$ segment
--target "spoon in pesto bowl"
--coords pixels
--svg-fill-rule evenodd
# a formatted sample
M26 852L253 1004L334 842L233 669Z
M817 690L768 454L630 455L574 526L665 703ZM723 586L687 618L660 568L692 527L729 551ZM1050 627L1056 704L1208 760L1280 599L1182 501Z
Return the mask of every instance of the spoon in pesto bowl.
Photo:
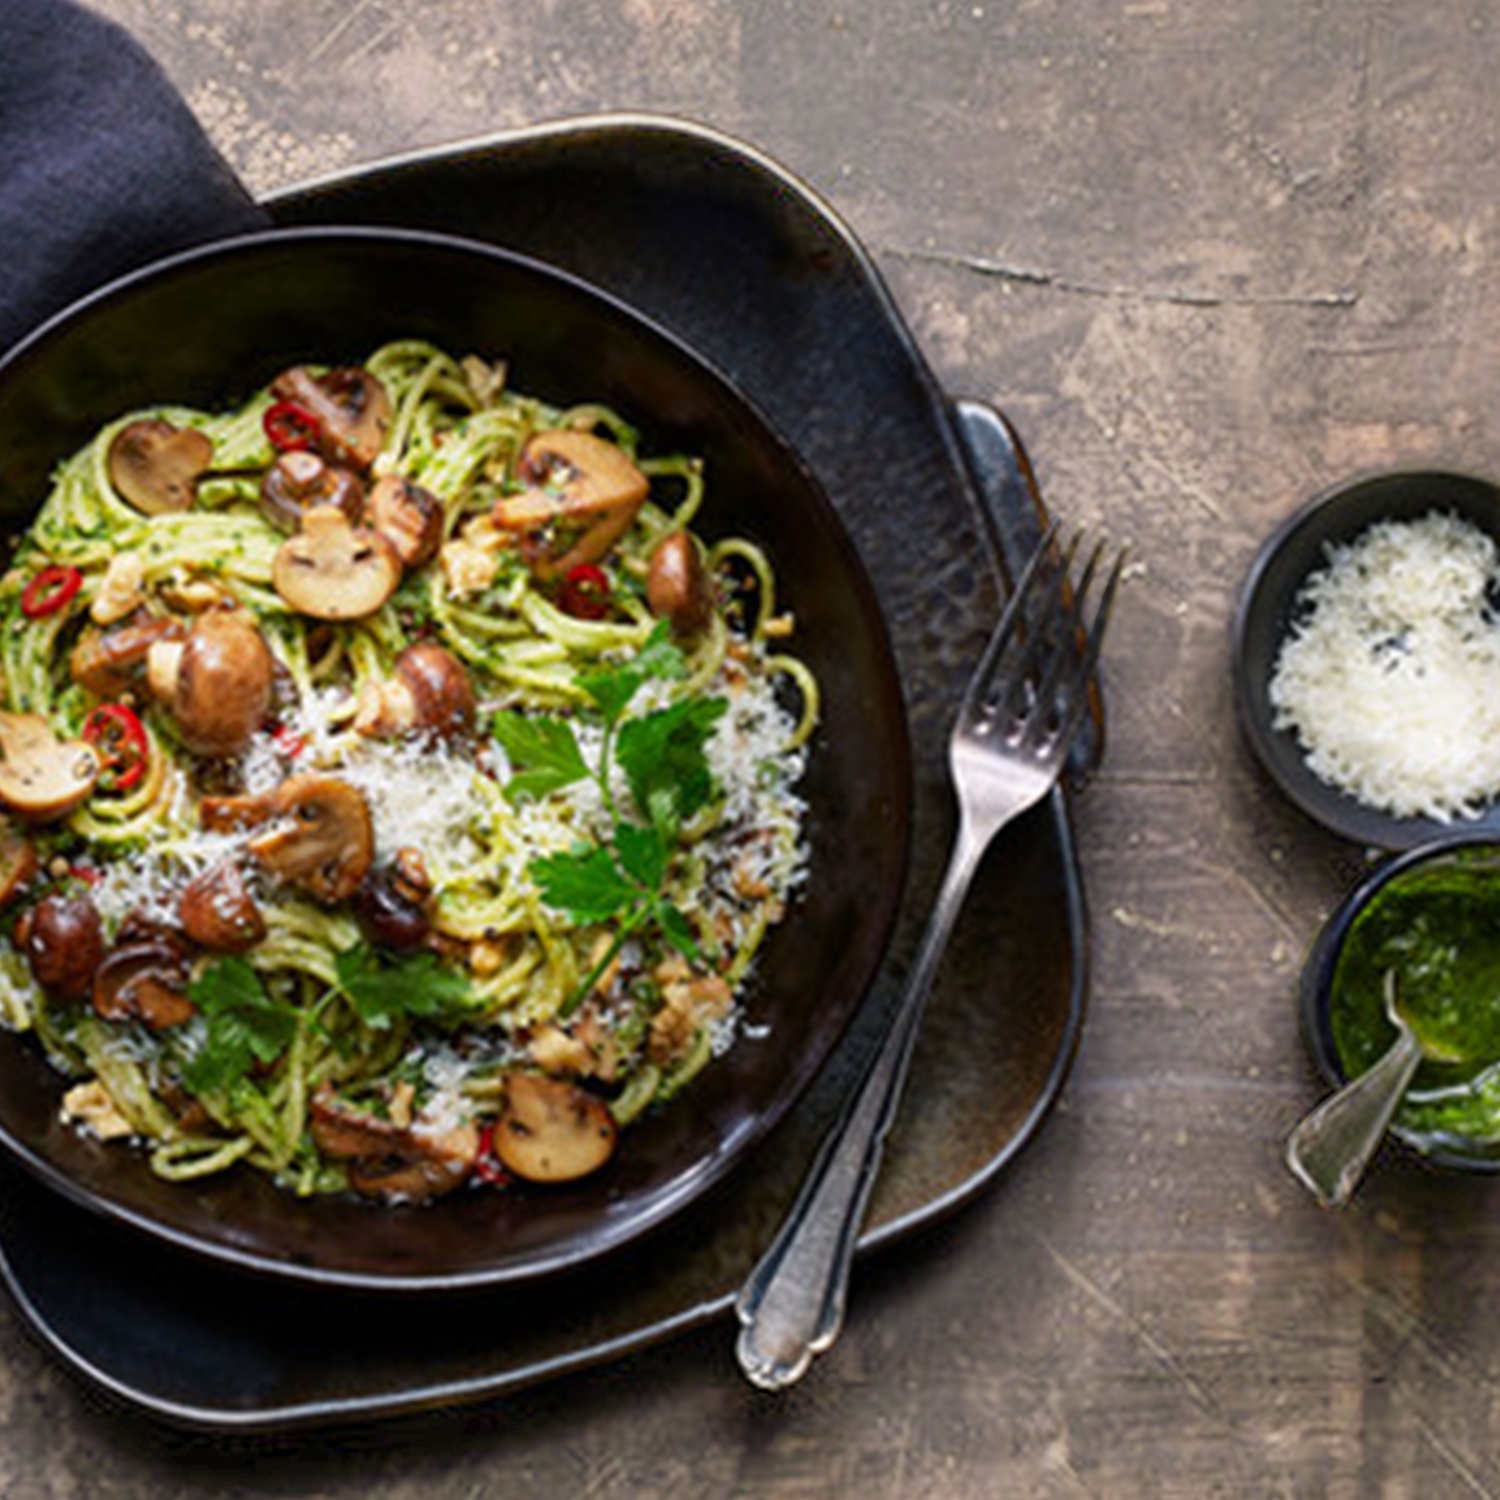
M1424 1056L1424 1046L1397 1007L1395 971L1387 971L1384 989L1384 1011L1397 1034L1395 1041L1372 1067L1349 1082L1311 1111L1295 1128L1287 1141L1286 1162L1295 1176L1325 1205L1338 1208L1346 1204L1363 1176Z
M1286 1160L1293 1173L1322 1203L1338 1208L1349 1201L1387 1130L1441 1164L1492 1171L1500 1167L1500 926L1500 849L1494 842L1460 835L1408 853L1388 865L1345 901L1326 926L1304 972L1304 1015L1311 1043L1326 1077L1349 1079L1301 1121L1287 1139Z

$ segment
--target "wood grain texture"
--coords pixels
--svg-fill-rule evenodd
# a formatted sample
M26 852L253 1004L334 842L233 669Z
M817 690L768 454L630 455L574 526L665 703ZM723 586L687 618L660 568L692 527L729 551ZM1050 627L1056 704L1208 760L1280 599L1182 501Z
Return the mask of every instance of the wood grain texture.
M1260 539L1312 492L1375 467L1424 464L1500 474L1496 355L1500 339L1500 21L1478 0L1407 6L1351 0L1045 0L580 0L524 6L481 0L94 0L155 52L234 165L260 191L355 162L565 114L640 107L698 118L758 145L812 183L864 238L948 389L994 400L1020 428L1054 511L1129 538L1134 560L1105 663L1112 727L1107 765L1076 806L1095 937L1091 1019L1060 1110L998 1187L958 1219L860 1270L844 1339L785 1399L760 1397L738 1379L728 1326L476 1411L304 1443L229 1444L168 1436L109 1408L60 1373L0 1307L0 1497L271 1495L453 1500L525 1495L911 1499L1500 1498L1500 1186L1386 1159L1346 1215L1317 1210L1280 1165L1283 1136L1318 1092L1296 1031L1293 991L1307 941L1366 861L1280 804L1242 750L1233 719L1226 646L1235 592Z

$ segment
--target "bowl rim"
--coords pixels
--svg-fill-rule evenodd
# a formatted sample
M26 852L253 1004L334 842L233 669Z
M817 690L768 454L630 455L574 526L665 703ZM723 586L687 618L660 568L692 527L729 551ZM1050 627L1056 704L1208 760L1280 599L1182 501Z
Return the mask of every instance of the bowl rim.
M816 500L844 582L852 589L873 632L869 648L893 735L881 737L895 796L884 817L897 851L870 930L871 963L814 1066L795 1065L787 1070L798 1082L779 1091L772 1108L759 1112L729 1148L713 1140L655 1198L651 1212L626 1215L613 1198L601 1213L601 1231L583 1241L566 1234L560 1247L536 1250L523 1261L433 1272L377 1272L303 1261L184 1229L91 1190L0 1122L0 1149L49 1187L91 1211L207 1260L291 1284L377 1293L449 1292L529 1283L592 1264L660 1228L722 1182L764 1141L829 1064L877 985L897 924L910 872L914 775L909 711L887 620L868 569L830 493L800 451L730 374L647 313L577 274L535 257L445 231L365 224L278 227L232 236L165 255L93 289L45 320L0 355L0 387L29 377L28 366L78 323L118 300L202 265L347 241L379 251L383 247L430 248L511 267L563 287L567 296L593 303L652 343L743 412ZM642 425L651 430L650 412L643 412Z
M1299 1017L1304 1040L1320 1077L1334 1090L1349 1081L1333 1040L1330 1009L1333 977L1344 943L1357 917L1386 885L1414 868L1473 848L1500 850L1500 833L1469 831L1429 840L1400 852L1383 861L1345 894L1323 923L1310 948L1299 977ZM1500 1173L1500 1147L1488 1154L1464 1149L1456 1136L1429 1143L1420 1142L1398 1124L1393 1123L1388 1134L1405 1150L1426 1164L1485 1174Z
M1288 801L1314 822L1342 838L1388 852L1412 849L1460 832L1500 836L1500 795L1479 817L1446 821L1425 817L1397 817L1370 806L1318 777L1308 768L1291 732L1273 728L1266 693L1269 675L1250 671L1251 633L1269 604L1266 596L1276 566L1291 545L1308 536L1319 543L1319 555L1331 541L1348 542L1391 512L1370 513L1346 529L1328 525L1336 509L1374 504L1381 492L1428 484L1493 504L1493 520L1487 529L1500 546L1500 481L1461 469L1410 467L1370 471L1324 488L1283 518L1259 546L1242 581L1230 623L1231 665L1236 716L1242 736L1262 770ZM1412 516L1455 508L1454 500L1440 496L1409 509ZM1315 563L1286 590L1285 603L1293 600ZM1284 623L1276 639L1285 638Z

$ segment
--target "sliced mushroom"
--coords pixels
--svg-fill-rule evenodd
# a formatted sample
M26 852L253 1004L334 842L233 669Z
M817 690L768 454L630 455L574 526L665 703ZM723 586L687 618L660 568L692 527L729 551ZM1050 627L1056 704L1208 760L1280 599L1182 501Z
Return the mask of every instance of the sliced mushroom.
M121 496L143 514L156 515L186 510L194 503L197 482L213 462L213 441L197 430L179 428L161 419L142 419L124 426L111 441L106 461L110 481Z
M325 1155L349 1162L349 1183L356 1193L389 1201L422 1202L452 1191L468 1179L478 1155L479 1137L474 1125L465 1123L440 1133L403 1125L342 1103L326 1088L320 1088L309 1103L309 1125L314 1141Z
M350 784L332 776L301 773L280 784L269 801L275 822L247 842L247 850L264 868L329 903L346 899L356 892L372 864L374 848L373 823L364 797Z
M87 896L55 893L44 898L17 923L16 941L26 955L35 981L50 995L61 1000L80 1000L89 994L96 970L104 958L105 942L100 914Z
M371 738L392 738L419 732L448 740L470 732L477 712L474 691L467 669L450 652L435 643L423 642L406 648L397 657L391 679L367 682L360 691L353 728Z
M349 1186L364 1197L377 1197L387 1202L425 1202L452 1192L468 1180L479 1154L479 1134L473 1124L463 1124L441 1135L426 1136L414 1130L407 1133L404 1151L393 1156L357 1158L349 1164Z
M383 447L391 412L389 397L379 379L360 367L341 367L316 377L308 368L299 366L285 371L273 381L272 392L278 398L294 402L316 418L319 425L318 445L328 458L366 471Z
M61 818L78 806L92 793L102 768L93 747L81 739L61 741L44 718L36 714L0 713L0 802L25 821L44 822Z
M445 516L442 502L431 492L398 475L387 475L378 480L369 493L365 508L366 523L389 539L406 568L414 570L426 565L436 555L443 540Z
M241 610L212 610L198 617L184 641L171 640L152 646L148 656L148 675L152 691L171 712L185 745L196 754L215 757L235 754L244 747L265 718L272 702L273 658L251 615Z
M337 621L360 619L379 609L395 590L401 579L401 562L393 546L381 533L364 527L353 527L336 507L316 507L305 514L302 533L288 539L277 551L273 564L272 582L283 600L298 612L320 620Z
M505 1078L504 1106L493 1131L494 1153L508 1169L528 1182L555 1183L576 1180L600 1169L612 1156L618 1135L612 1115L600 1099L565 1079L518 1071Z
M258 944L267 933L266 923L247 886L239 867L225 860L198 875L183 888L179 901L178 913L183 932L191 941L213 952L242 953Z
M282 531L296 532L307 511L319 505L334 506L353 524L358 521L365 504L364 484L348 469L328 462L318 454L304 449L281 454L262 478L259 494L262 511Z
M523 552L538 577L545 579L562 576L576 566L601 559L632 524L649 491L649 480L620 447L591 433L562 428L534 434L523 447L517 461L516 476L526 487L521 493L499 499L493 513L497 527L523 535Z
M183 640L187 628L179 621L166 618L145 618L102 632L87 630L70 656L69 668L73 681L100 699L118 698L130 691L141 677L151 649L160 643Z
M696 542L688 532L676 531L663 538L652 551L647 578L647 601L653 615L669 620L675 633L681 636L694 636L707 625L713 610L712 588Z
M92 1002L96 1014L109 1021L140 1020L154 1032L187 1022L196 1012L187 995L188 969L181 950L167 941L142 941L121 945L110 952L98 966L92 981Z

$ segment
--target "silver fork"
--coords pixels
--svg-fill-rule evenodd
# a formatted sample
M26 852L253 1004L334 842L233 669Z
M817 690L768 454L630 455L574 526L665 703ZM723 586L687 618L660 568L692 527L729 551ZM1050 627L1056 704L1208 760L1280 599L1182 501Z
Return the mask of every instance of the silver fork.
M844 1320L849 1273L859 1229L897 1108L925 1001L966 893L987 846L1009 822L1042 799L1057 782L1085 709L1123 562L1123 553L1110 566L1091 625L1084 626L1086 601L1099 572L1104 546L1093 547L1074 586L1068 587L1079 538L1059 556L1053 528L1025 568L965 694L949 743L950 769L957 796L960 821L949 864L900 1001L852 1103L829 1135L778 1235L739 1293L735 1309L742 1326L737 1347L740 1365L752 1384L771 1391L797 1382L816 1355L831 1347Z

